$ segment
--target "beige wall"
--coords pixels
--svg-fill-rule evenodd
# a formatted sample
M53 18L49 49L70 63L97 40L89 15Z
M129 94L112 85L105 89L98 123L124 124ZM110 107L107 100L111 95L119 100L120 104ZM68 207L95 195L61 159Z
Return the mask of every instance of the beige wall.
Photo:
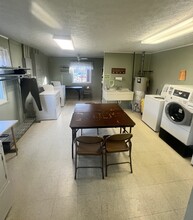
M193 85L193 46L189 46L187 47L181 48L163 52L157 53L152 55L151 66L152 71L153 69L153 74L151 75L150 84L150 89L151 93L155 93L156 91L160 92L163 85L167 83L172 84ZM179 71L183 69L187 70L187 77L185 81L179 81L178 79Z
M121 85L124 88L128 88L131 90L133 90L134 77L136 76L140 76L140 73L142 61L142 54L116 53L105 53L104 58L104 71L103 76L104 86L108 86L110 81L115 79L115 77L120 76L123 78ZM148 72L150 69L151 55L147 54L144 59L144 64L143 68L144 72L144 76L148 77L149 79L151 72ZM112 68L125 68L127 73L123 74L112 74L111 71ZM116 87L116 83L115 81L115 85ZM118 84L120 85L119 81Z
M10 53L12 64L12 66L16 68L16 67L21 66L21 67L23 66L22 63L23 59L22 61L23 57L22 59L22 48L21 44L15 41L11 40L10 41Z
M105 53L104 58L103 80L104 86L110 86L111 82L111 81L115 81L115 86L117 85L121 85L122 87L131 89L132 85L132 76L133 56L132 54L128 54L110 53ZM126 73L124 74L112 74L111 71L112 68L124 68L126 69ZM120 82L116 82L115 79L115 77L122 77L122 79L123 79L121 83Z
M150 79L150 85L149 90L148 88L149 93L160 93L163 86L165 83L172 84L193 85L193 46L187 46L189 47L180 48L153 54L145 54L144 66L145 76ZM134 70L132 69L133 65L133 54L120 54L106 53L104 57L104 84L106 83L118 75L111 74L111 68L115 67L119 67L126 68L126 74L121 75L124 79L122 86L125 87L131 88L132 76L133 71L133 77L138 76L141 68L141 54L136 54L135 57ZM178 79L179 71L185 69L187 72L187 77L185 81L179 81Z
M144 70L152 70L154 71L145 73L150 79L150 88L149 93L153 93L160 92L163 85L167 83L172 84L182 84L193 85L193 46L186 47L144 56L145 57ZM101 91L102 69L104 74L104 80L110 80L119 75L115 74L111 74L111 68L126 68L126 74L122 74L123 79L122 86L132 89L133 77L138 75L141 63L141 54L135 54L135 64L133 70L133 54L105 53L104 58L104 65L103 63L103 59L92 59L88 61L93 62L94 67L92 85L94 96L94 98L101 98ZM63 84L68 85L72 85L72 79L70 74L61 70L61 67L69 65L71 61L75 61L74 58L61 58L51 57L49 58L39 51L34 49L32 58L33 60L34 74L37 78L39 85L43 84L46 77L48 82L52 80L59 80ZM19 89L19 81L5 81L8 98L8 102L5 104L0 106L0 119L20 119L23 113L21 107L21 103ZM11 40L0 38L0 46L6 48L10 49L11 59L13 67L22 66L22 47L21 43ZM178 81L178 74L181 69L185 69L187 72L187 79L184 81Z
M55 57L50 57L49 60L49 69L50 81L59 81L64 85L83 85L84 87L84 84L73 84L72 81L72 76L73 75L69 74L69 67L71 62L77 62L77 59L75 58L65 57L61 58ZM102 75L103 63L103 59L99 58L91 58L84 62L90 62L93 64L92 79L91 85L92 91L93 99L101 99L101 87ZM63 68L63 67L67 67L68 68Z
M24 115L22 107L21 95L20 88L20 82L19 78L15 80L10 80L4 81L8 100L8 102L2 105L0 105L0 120L7 120L16 119L20 121L18 122L21 122L25 119L26 115ZM8 40L0 37L0 47L4 48L9 49L10 57L11 57L12 65L13 68L17 68L19 66L23 67L22 45L22 44L13 40ZM39 51L38 55L34 61L34 66L36 70L36 76L40 83L42 83L42 82L45 77L45 76L49 78L48 71L47 72L48 67L47 62L47 57L41 53ZM28 100L25 102L29 102L29 99Z
M48 57L43 54L42 53L38 51L38 52L35 51L32 56L33 62L33 68L34 76L36 77L38 85L39 86L46 84L50 81L49 71L48 70Z
M11 80L9 81L4 81L7 95L8 102L2 105L0 105L0 118L1 120L12 119L16 119L22 122L23 118L21 106L22 103L21 103L19 87L19 81L17 80ZM8 39L0 38L0 46L4 48L9 49L10 55L11 56L12 66L16 67L21 66L22 66L22 61L21 44L11 40L10 41L6 40Z

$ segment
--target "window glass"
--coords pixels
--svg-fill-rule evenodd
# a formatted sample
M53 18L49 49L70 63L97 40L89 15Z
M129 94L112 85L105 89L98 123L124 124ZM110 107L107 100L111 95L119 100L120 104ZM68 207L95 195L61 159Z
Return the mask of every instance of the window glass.
M0 65L1 69L0 70L0 74L3 74L4 73L4 69L2 68L7 67L11 67L11 62L8 49L7 49L0 47ZM5 82L1 81L0 82L0 104L2 104L6 102L7 102L7 97L5 87Z
M3 81L0 81L0 104L2 104L6 102L7 102L7 97L5 89L5 85Z
M72 64L71 62L70 68L70 72L72 75L72 82L75 83L91 83L91 78L93 67L91 63L79 62L73 62Z
M7 49L0 47L0 67L11 67L11 62L8 49Z

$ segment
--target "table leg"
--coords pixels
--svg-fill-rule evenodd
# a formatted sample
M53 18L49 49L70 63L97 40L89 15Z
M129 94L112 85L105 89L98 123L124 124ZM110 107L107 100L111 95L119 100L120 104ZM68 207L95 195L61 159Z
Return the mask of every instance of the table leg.
M81 90L78 90L79 99L80 101L81 94Z
M16 141L14 133L13 127L11 127L11 131L13 139L13 142L15 147L16 155L18 155L18 147L17 149Z
M72 129L72 145L71 143L72 151L72 160L74 157L74 143L76 136L76 132L77 134L78 129Z
M128 130L127 132L126 127L120 127L120 133L128 133ZM130 128L130 134L131 132L131 126ZM122 130L123 130L123 131L122 132Z

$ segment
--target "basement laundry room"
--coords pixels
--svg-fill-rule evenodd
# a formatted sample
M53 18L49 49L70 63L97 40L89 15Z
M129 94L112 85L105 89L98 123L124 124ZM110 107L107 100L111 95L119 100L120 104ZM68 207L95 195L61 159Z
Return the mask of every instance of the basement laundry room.
M1 157L0 168L0 220L133 220L193 220L193 195L193 61L192 1L135 1L111 1L107 0L91 1L59 1L53 2L20 0L16 3L8 1L1 3L0 54L0 153ZM66 41L70 44L63 48Z

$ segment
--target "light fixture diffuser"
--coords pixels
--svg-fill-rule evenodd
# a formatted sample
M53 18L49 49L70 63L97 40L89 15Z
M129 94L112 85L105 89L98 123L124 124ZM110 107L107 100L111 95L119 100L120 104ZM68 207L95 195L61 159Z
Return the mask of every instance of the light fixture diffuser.
M9 38L3 35L0 35L0 37L5 38L3 39L7 39Z
M62 48L60 49L67 50L74 50L73 42L72 41L70 37L66 36L54 36L53 38L56 43Z
M183 35L193 32L193 18L189 18L189 19L182 22L167 29L146 39L140 42L143 44L157 44Z

